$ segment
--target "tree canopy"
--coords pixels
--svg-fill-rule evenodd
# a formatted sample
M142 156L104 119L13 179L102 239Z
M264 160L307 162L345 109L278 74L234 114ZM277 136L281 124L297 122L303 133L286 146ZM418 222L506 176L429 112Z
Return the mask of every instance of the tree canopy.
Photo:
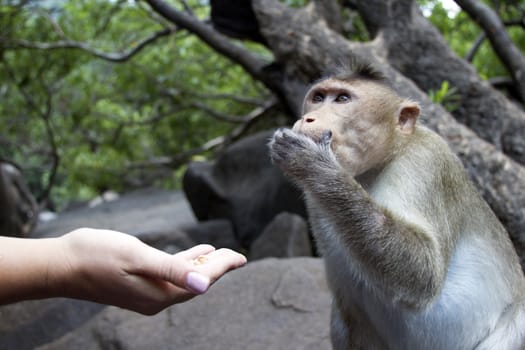
M247 123L253 111L258 115L272 106L266 102L271 93L235 64L215 52L196 37L163 20L142 2L124 1L37 1L3 4L0 14L3 39L0 72L2 76L0 114L2 129L0 156L15 162L24 169L32 187L42 200L47 195L46 190L52 185L51 198L58 203L74 198L89 197L104 189L122 190L153 183L175 185L172 172L191 158L222 144L218 138ZM204 20L209 14L209 6L196 1L192 4L192 13ZM267 50L247 43L253 51L268 55Z
M288 123L294 119L303 85L324 69L316 56L309 62L314 68L282 68L294 53L284 58L276 47L277 37L267 33L262 7L270 8L275 5L254 2L253 10L257 16L251 22L226 9L236 33L226 33L212 12L228 6L227 2L199 0L147 1L119 0L5 1L0 5L0 126L0 157L14 162L23 169L32 190L41 202L49 202L61 207L72 199L89 198L106 189L121 191L151 184L175 187L186 163L191 159L213 157L214 151L251 132ZM525 95L522 72L525 43L525 4L519 1L455 1L420 0L413 6L428 20L414 46L401 42L405 18L396 16L396 10L411 8L413 1L327 1L285 0L280 5L312 16L325 15L331 34L355 43L371 43L382 32L382 38L397 50L389 49L386 58L392 66L411 80L436 103L442 104L459 121L519 163L525 163L525 145L510 132L523 123L523 116L515 115L514 107L522 112ZM508 113L498 107L487 111L501 115L488 123L485 115L473 114L469 103L477 104L464 75L454 75L451 66L460 65L451 56L471 67L473 76L487 84L487 89L498 89L514 106ZM246 28L234 23L258 23L262 28L258 38L250 37ZM445 61L432 55L440 49L441 39L452 51ZM296 24L289 23L290 39L299 41ZM441 36L433 36L424 30L439 30ZM377 14L388 10L388 21ZM300 83L286 78L291 73ZM390 36L385 27L392 28Z

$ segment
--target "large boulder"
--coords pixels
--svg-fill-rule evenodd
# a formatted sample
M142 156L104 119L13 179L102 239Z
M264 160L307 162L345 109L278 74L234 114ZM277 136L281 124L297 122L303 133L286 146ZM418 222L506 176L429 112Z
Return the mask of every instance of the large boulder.
M298 215L286 212L282 212L275 217L267 226L261 235L252 243L249 254L250 261L268 257L278 257L283 258L287 257L308 256L313 256L312 246L307 223L305 219Z
M182 228L197 223L188 202L181 191L170 191L152 188L145 188L125 194L113 201L103 203L94 207L83 206L59 214L57 219L45 222L39 223L33 235L35 237L43 237L58 236L80 227L86 227L110 229L120 231L134 235L144 237L150 234L163 235L180 235ZM180 241L186 241L181 236Z
M234 232L242 246L247 248L255 240L279 212L286 211L305 216L305 207L299 190L285 179L281 172L272 164L268 154L267 144L273 132L267 131L245 138L228 147L214 162L196 162L189 164L188 169L183 178L183 189L198 220L227 219L232 222Z
M205 294L185 303L176 305L152 317L148 317L113 307L107 308L80 328L38 349L42 350L79 349L182 349L201 350L248 349L252 350L287 349L306 349L316 350L331 349L329 338L329 319L331 299L326 283L322 261L317 258L294 258L290 259L267 259L249 263L246 267L229 273L220 280Z
M241 250L241 247L234 234L232 224L228 219L217 219L215 220L210 220L197 223L183 228L184 232L196 243L205 243L210 244L218 248L229 248L235 250Z
M96 314L106 307L96 303L70 299L56 298L41 300L27 301L9 305L0 306L0 349L5 349L28 350L33 349L37 346L47 343L79 327Z

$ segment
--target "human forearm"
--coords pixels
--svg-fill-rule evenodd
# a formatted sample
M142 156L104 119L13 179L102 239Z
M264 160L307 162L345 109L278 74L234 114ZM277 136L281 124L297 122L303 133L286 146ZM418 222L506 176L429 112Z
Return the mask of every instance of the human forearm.
M58 281L61 270L58 263L62 254L60 238L36 239L28 239L5 237L0 237L0 304L5 304L23 300L54 297L59 295Z
M54 297L67 297L88 300L130 309L145 314L153 314L175 303L183 302L207 291L210 285L227 272L245 264L246 260L244 256L228 249L216 249L209 245L199 245L172 255L149 246L129 235L114 231L82 228L58 238L40 239L25 239L0 237L0 305L23 300Z

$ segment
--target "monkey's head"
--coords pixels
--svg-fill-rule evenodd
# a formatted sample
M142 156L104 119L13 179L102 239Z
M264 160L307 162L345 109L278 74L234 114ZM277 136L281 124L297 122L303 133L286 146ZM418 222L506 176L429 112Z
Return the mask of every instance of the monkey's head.
M326 131L330 131L332 135L331 147L340 163L356 176L385 163L400 146L407 137L413 133L420 109L417 103L402 98L390 88L382 76L374 71L368 65L351 73L335 75L322 80L313 85L307 93L303 103L303 116L293 125L293 130L311 137L315 140L320 140L322 134Z

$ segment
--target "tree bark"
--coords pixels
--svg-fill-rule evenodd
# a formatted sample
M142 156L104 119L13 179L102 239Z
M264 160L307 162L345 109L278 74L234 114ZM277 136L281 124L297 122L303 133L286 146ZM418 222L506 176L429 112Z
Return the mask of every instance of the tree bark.
M373 41L366 43L349 42L326 23L331 20L313 4L300 9L291 9L276 0L253 0L253 8L263 35L274 55L275 62L269 64L226 38L195 18L177 11L161 0L146 0L154 9L169 20L195 34L218 52L240 65L256 79L260 80L281 99L296 116L300 115L302 98L308 85L329 68L353 59L369 62L381 68L401 94L419 101L423 108L423 122L443 136L454 151L459 156L486 200L507 228L522 259L525 264L525 195L525 169L500 151L505 151L525 164L525 142L522 137L525 127L525 114L480 78L469 64L458 57L450 50L437 30L424 18L411 0L378 0L356 1L354 5L360 12L371 31L377 35ZM439 88L445 79L457 88L462 98L456 117L476 132L461 124L439 105L432 104L424 91Z
M221 34L210 26L201 22L196 18L188 14L178 11L163 0L147 0L148 4L158 13L165 18L176 25L189 31L194 34L216 51L240 65L254 78L263 81L265 80L261 73L268 62L253 54L249 51L240 46L233 43L225 36Z
M444 108L429 101L427 95L412 82L400 73L390 62L390 43L383 34L370 43L356 43L350 42L329 28L324 20L308 7L298 10L290 9L276 0L254 0L253 4L262 32L275 56L276 60L283 65L286 81L295 81L294 86L284 84L287 90L296 88L299 82L304 86L321 75L322 70L339 63L355 58L368 61L382 69L392 82L395 88L403 95L420 101L424 109L423 122L436 131L446 139L453 150L462 160L484 197L507 228L525 264L525 214L523 210L525 206L525 169L499 151L496 147L481 139L470 130L456 121ZM382 17L388 15L380 12L377 16ZM400 7L399 11L407 10Z
M521 102L525 102L525 58L520 51L512 41L506 29L504 24L496 13L488 6L481 1L465 0L454 0L462 9L468 13L471 18L479 24L487 36L494 50L505 66L512 77L519 93Z
M292 114L296 113L294 100L299 96L296 89L293 93L285 90L283 81L284 79L280 66L267 61L249 51L241 46L230 41L229 38L215 30L210 26L187 14L178 11L163 0L146 0L151 7L159 14L179 27L185 29L199 37L200 39L216 51L240 66L255 79L262 82L271 91L279 98L286 110ZM294 82L288 82L290 85Z
M368 0L366 1L349 1L360 13L370 31L384 41L388 59L392 66L416 83L423 91L438 90L443 82L447 81L456 88L460 97L459 108L452 113L458 121L471 129L478 135L521 164L525 164L525 112L495 89L487 82L481 79L472 66L453 52L437 30L420 12L413 0Z

